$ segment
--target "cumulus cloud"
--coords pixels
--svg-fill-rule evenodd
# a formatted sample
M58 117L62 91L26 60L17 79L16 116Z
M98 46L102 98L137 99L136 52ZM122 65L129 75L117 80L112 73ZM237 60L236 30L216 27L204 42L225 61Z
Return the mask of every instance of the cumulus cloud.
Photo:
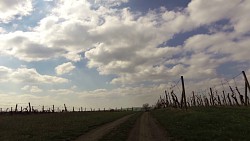
M58 76L59 75L60 75L68 73L75 69L75 66L70 62L66 63L64 63L56 67L55 70Z
M110 1L102 0L95 0L94 3L95 4L99 6L107 6L108 7L119 6L124 3L126 3L130 0L108 0Z
M63 95L72 94L76 94L74 93L76 92L71 89L52 89L48 91L53 94Z
M13 56L20 59L20 60L31 61L36 61L47 60L49 59L58 57L65 52L66 52L64 49L60 48L55 48L49 47L39 42L40 37L38 33L33 32L29 32L15 31L17 32L2 34L0 36L0 42L1 40L0 46L1 50L0 53L1 53Z
M6 31L4 28L0 27L0 34L3 33L7 32Z
M64 78L54 76L46 75L39 74L36 70L37 69L29 68L21 68L13 69L2 66L0 66L0 82L6 82L23 83L29 84L42 83L48 84L53 83L64 83L68 82L68 80Z
M17 17L22 18L20 17L30 15L33 10L32 0L1 0L0 3L0 23L5 23L9 22L13 19Z
M145 82L146 81L162 83L179 75L184 75L189 78L200 79L207 77L216 77L217 73L217 69L220 65L229 61L245 62L249 60L247 56L249 37L248 35L249 31L248 25L250 2L246 1L238 0L228 3L218 0L207 1L199 0L192 0L186 8L170 11L164 8L153 10L143 13L132 11L128 8L120 9L116 6L129 1L123 0L103 1L99 0L92 2L85 0L81 1L73 0L71 1L61 0L53 9L48 16L43 18L33 30L29 32L17 32L1 34L0 43L1 53L8 54L25 61L37 61L60 57L64 57L69 60L74 62L82 60L80 54L84 52L85 58L88 62L87 66L90 68L96 68L101 75L113 75L117 76L110 82L114 84L129 84ZM209 28L222 20L226 20L223 26L210 33L206 33L197 35L193 35L181 45L173 47L161 45L162 43L166 43L176 35L191 31L201 27ZM58 75L67 73L74 69L72 64L65 64L55 69Z
M37 86L34 86L26 85L22 88L21 89L21 90L28 91L32 93L39 93L44 91Z

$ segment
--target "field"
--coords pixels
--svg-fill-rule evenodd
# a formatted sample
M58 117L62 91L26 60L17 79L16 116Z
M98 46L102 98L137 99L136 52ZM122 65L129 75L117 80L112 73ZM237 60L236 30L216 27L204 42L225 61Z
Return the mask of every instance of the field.
M206 141L215 140L250 140L250 107L214 107L200 108L196 108L191 108L186 111L184 110L173 109L169 108L170 109L165 109L155 110L151 112L153 116L158 120L163 127L167 130L169 138L180 140L191 140L189 141L198 140L208 140Z
M3 141L3 140L14 141L20 140L25 141L46 141L71 140L76 138L86 132L105 123L113 121L125 115L131 114L131 112L72 112L68 113L58 113L42 114L20 115L0 115L0 140Z
M110 125L114 121L126 115L134 114L124 122L115 127L108 133L101 137L101 141L123 141L128 139L132 141L139 140L163 140L157 137L161 137L165 136L169 140L203 140L207 141L214 140L250 140L250 134L250 111L250 107L195 107L184 110L173 108L167 108L155 110L148 112L134 112L130 111L116 112L70 112L62 113L32 114L0 115L0 140L17 141L17 140L34 141L60 141L73 140L86 133L102 127L101 125ZM150 116L152 115L157 121L157 122ZM163 134L157 134L162 131Z

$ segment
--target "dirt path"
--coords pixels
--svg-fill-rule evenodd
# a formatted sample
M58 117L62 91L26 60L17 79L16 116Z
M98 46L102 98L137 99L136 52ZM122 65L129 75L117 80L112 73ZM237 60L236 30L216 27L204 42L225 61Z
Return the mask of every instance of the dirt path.
M158 126L156 122L151 116L149 113L150 112L145 112L137 121L135 126L130 133L129 137L127 141L167 141L169 140L167 137L166 131L162 129L162 128Z
M127 120L128 118L132 116L133 115L128 115L126 116L121 118L113 122L109 123L108 123L97 128L92 130L81 136L76 139L75 141L97 141L102 138L105 134L109 133L112 129L116 127Z

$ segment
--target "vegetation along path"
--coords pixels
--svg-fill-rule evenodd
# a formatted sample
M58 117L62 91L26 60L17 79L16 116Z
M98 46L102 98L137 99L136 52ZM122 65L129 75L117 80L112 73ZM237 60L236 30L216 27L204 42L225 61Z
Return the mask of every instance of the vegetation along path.
M121 118L113 122L109 123L108 123L97 128L81 136L74 141L97 141L103 137L105 135L111 131L111 130L119 125L124 122L132 116L133 115L128 115L126 116Z
M159 126L155 120L155 119L152 118L149 112L144 112L140 118L137 121L134 127L130 133L130 134L127 141L166 141L168 140L167 136L166 131Z

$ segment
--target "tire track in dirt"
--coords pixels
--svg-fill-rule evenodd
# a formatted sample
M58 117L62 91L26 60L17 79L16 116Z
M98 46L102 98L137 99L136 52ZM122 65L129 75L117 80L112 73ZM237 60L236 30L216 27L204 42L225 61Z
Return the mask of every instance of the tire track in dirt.
M114 128L121 124L131 117L133 115L128 115L126 116L121 118L117 120L110 123L105 124L90 131L85 134L84 134L76 139L75 141L97 141L102 138L102 137L108 133Z
M166 131L158 125L156 121L151 116L149 112L144 112L140 118L137 121L133 129L132 129L128 138L127 141L168 141L169 139L167 137Z

